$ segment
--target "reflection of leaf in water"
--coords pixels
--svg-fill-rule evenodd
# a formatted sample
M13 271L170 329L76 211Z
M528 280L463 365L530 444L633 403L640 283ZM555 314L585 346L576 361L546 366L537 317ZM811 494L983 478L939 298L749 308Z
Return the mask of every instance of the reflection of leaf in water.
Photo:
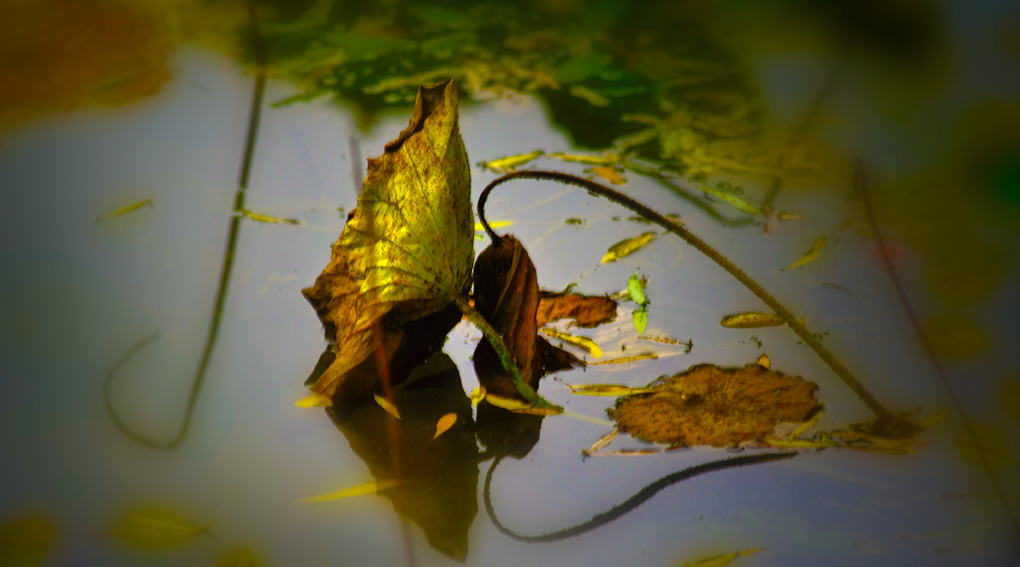
M742 551L738 551L723 555L719 555L707 557L691 562L686 562L678 567L725 567L731 564L733 560L739 557L750 555L762 550L757 548Z
M932 316L925 320L922 326L924 335L937 356L947 359L960 359L976 355L986 349L989 344L989 339L984 330L980 327L969 317L960 313L950 312Z
M337 341L337 358L311 388L322 395L352 399L371 391L376 381L373 328L384 328L381 342L387 361L393 364L409 350L418 356L440 346L445 335L461 319L452 303L470 287L473 238L468 159L458 130L456 89L451 80L435 86L420 88L413 116L407 128L388 146L381 157L369 160L368 173L354 213L333 248L333 257L313 286L303 292L315 308L326 329L327 338ZM405 328L408 323L428 320L431 333L408 333ZM427 336L426 345L412 340Z
M107 533L120 537L133 546L150 549L160 549L172 547L180 544L192 536L206 532L214 524L196 525L170 510L159 508L154 508L130 512L124 515L121 525Z
M77 2L65 0L42 0L33 2L4 2L4 16L0 21L0 111L0 127L18 123L44 113L66 111L87 105L116 106L129 103L155 94L171 77L167 64L167 42L162 29L139 8L116 2Z
M925 269L928 286L935 295L947 303L954 305L963 305L972 304L987 297L999 287L1006 273L1006 254L999 242L985 242L971 236L964 236L954 232L953 234L936 238L925 247Z
M47 560L53 549L57 534L57 530L52 520L43 516L27 515L8 520L4 525L0 526L0 565L9 566L38 567L50 564Z
M380 494L392 501L396 512L420 527L433 548L459 561L466 559L468 548L468 531L477 512L478 454L470 401L464 393L456 366L447 355L440 353L432 357L422 368L431 373L420 377L412 375L405 387L394 389L394 400L401 408L403 419L395 422L399 454L399 483ZM369 401L352 409L344 416L331 407L327 411L358 457L367 465L372 476L379 485L396 480L391 442L386 420L394 421L381 407ZM459 426L434 439L435 424L444 414L456 413Z
M1020 420L1020 378L1014 376L1002 384L999 390L999 401L1002 408L1015 419Z
M970 463L978 467L985 467L985 462L994 469L1001 470L1014 459L1007 438L998 428L984 425L974 425L972 428L975 438L963 432L955 442L955 446L963 457Z
M602 264L613 262L619 259L633 254L649 244L657 237L657 233L653 232L646 232L642 234L631 238L625 239L611 246L601 260Z
M672 445L710 445L718 447L749 441L771 434L776 425L782 422L801 422L818 404L813 394L817 386L798 377L789 377L754 364L729 369L701 363L676 376L658 380L649 385L657 389L655 393L629 396L618 400L615 408L609 410L610 416L618 423L621 430L644 440Z
M218 567L262 567L266 564L251 549L244 548L234 550L223 556L218 564Z

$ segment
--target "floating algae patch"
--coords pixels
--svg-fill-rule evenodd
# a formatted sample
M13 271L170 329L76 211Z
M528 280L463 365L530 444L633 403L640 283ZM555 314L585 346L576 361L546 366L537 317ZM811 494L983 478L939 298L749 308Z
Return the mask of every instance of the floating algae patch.
M640 439L677 446L709 445L721 447L754 440L770 434L780 422L802 422L814 408L820 405L814 395L816 384L752 364L739 368L724 368L702 363L674 376L657 380L649 386L656 390L652 393L630 395L620 399L609 414L622 431Z

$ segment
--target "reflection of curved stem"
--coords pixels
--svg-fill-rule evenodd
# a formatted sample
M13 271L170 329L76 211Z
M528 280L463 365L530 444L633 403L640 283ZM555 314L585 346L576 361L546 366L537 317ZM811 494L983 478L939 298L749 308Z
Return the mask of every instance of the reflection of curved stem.
M258 27L254 0L247 0L248 14L252 33L256 72L243 157L239 179L239 186L235 194L232 215L216 297L204 349L190 389L188 403L180 429L176 437L169 441L158 441L143 436L130 430L117 416L113 409L109 396L109 383L121 365L154 337L144 339L133 347L110 371L104 384L104 394L107 411L118 430L138 442L156 450L171 450L179 447L187 435L195 407L218 334L231 274L254 151L265 84L265 73L267 65L266 53Z
M1020 536L1020 523L1010 507L1008 497L991 463L985 447L978 441L978 437L957 393L952 385L946 370L940 361L933 346L923 331L918 317L911 303L905 287L899 277L878 226L870 196L870 192L865 177L863 161L859 158L855 164L854 177L854 192L863 202L866 214L880 257L918 341L935 369L954 406L968 436L974 443L974 447L980 462L1006 512L1015 532ZM1020 559L1018 554L1013 561Z
M494 242L501 238L493 232L484 217L484 205L491 190L501 184L517 179L550 180L581 187L596 195L601 196L635 212L678 236L719 265L743 284L779 316L846 384L877 416L888 434L906 434L915 432L918 427L892 414L874 398L860 382L783 305L731 261L681 225L623 194L610 188L584 178L554 171L526 170L508 173L490 183L480 194L477 207L480 221Z
M602 526L619 518L648 500L661 490L673 484L702 474L736 467L786 459L794 457L798 453L773 453L767 454L739 456L697 465L668 475L646 486L624 502L606 511L596 515L587 521L555 532L531 536L518 534L501 524L496 517L491 501L490 488L494 470L505 455L498 456L491 465L486 477L483 493L484 504L488 515L493 524L501 533L515 540L532 543L557 541L573 537Z

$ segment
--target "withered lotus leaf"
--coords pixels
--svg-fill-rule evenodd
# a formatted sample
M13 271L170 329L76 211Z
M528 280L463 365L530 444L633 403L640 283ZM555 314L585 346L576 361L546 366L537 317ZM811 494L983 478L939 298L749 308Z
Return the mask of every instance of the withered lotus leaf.
M475 265L475 305L477 310L503 338L525 381L534 389L543 374L581 363L575 357L549 344L537 335L537 312L539 308L539 292L536 269L524 246L513 235L505 235L495 241L480 254ZM521 395L502 365L496 352L487 339L482 339L476 349L473 358L476 371L481 384L488 392L511 399L520 399Z
M708 364L692 366L685 372L655 381L651 385L656 391L652 393L637 394L621 398L609 413L621 430L635 437L653 442L684 446L707 445L721 447L757 439L770 434L780 422L802 422L819 403L814 395L817 385L796 376L787 376L753 363L740 368L723 368Z
M437 347L460 317L452 301L470 289L473 252L473 217L471 212L469 161L458 129L456 88L452 80L419 90L410 124L395 140L386 145L384 155L369 160L367 174L356 206L334 247L331 259L313 286L302 291L324 324L327 338L336 340L336 358L311 387L314 392L334 399L364 395L374 387L379 373L374 367L376 343L381 343L387 364L393 365L409 351L416 351L414 358Z

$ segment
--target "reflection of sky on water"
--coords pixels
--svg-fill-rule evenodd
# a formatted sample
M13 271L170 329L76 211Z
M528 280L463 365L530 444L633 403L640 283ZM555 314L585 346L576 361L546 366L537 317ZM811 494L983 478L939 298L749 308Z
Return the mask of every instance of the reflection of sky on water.
M361 565L394 565L403 560L398 525L387 501L371 497L320 505L293 504L293 500L367 481L368 472L323 413L292 407L322 347L320 323L299 293L320 271L355 199L347 157L351 120L342 110L318 103L264 110L246 208L303 220L303 228L244 222L221 333L189 438L179 451L162 455L136 445L115 432L103 410L101 379L120 353L141 337L159 330L161 338L125 367L116 386L116 400L126 420L152 436L175 431L206 331L243 144L251 80L210 54L188 50L179 54L180 75L164 94L127 110L55 120L7 139L0 167L6 209L0 287L4 317L0 333L4 394L0 398L3 516L38 510L58 520L61 564L205 564L232 547L250 545L271 564L322 564L339 558ZM762 546L754 564L939 565L1001 559L1005 525L984 481L949 446L958 426L952 421L924 436L930 444L907 458L832 450L774 464L710 474L667 489L622 519L593 533L555 544L526 545L501 537L480 510L473 525L468 564L633 564L664 565L713 554ZM824 341L887 404L899 410L920 407L926 416L948 406L863 238L841 235L809 270L779 272L821 233L832 234L846 212L843 191L785 191L776 207L804 212L811 220L786 224L766 239L756 226L725 230L665 190L632 174L626 191L659 211L679 213L688 227L724 252L818 331L830 332ZM741 365L767 351L776 369L818 382L826 410L824 430L871 418L835 376L784 327L735 332L717 325L722 314L761 308L752 295L705 258L663 236L639 255L596 269L579 281L579 290L591 293L617 292L636 269L648 275L652 307L648 332L695 340L693 352L621 367L596 367L555 376L574 383L620 382L636 386L699 362ZM727 456L723 451L696 450L652 457L580 459L579 452L607 431L597 424L560 417L544 421L541 440L524 461L505 460L496 472L493 495L501 521L519 532L536 534L578 523L626 499L646 484L686 466ZM630 213L578 190L563 191L552 183L520 183L498 190L489 202L489 217L514 221L511 231L530 249L543 288L561 289L595 267L608 246L649 228L626 220ZM541 106L527 100L515 104L475 105L462 109L461 126L471 163L535 149L570 150L562 135L547 128ZM125 510L152 502L170 504L201 523L214 522L215 541L199 538L172 553L152 555L123 550L103 534ZM470 357L478 333L462 324L452 332L445 351L456 361L466 390L476 385ZM564 384L547 377L542 394L578 413L602 418L610 399L570 396ZM387 119L361 141L363 157L372 157L406 125L406 115ZM97 226L96 216L152 194L154 206ZM416 531L417 549L423 564L444 563ZM474 195L495 176L472 166ZM276 100L290 91L285 85L270 84L266 100ZM985 396L973 387L964 396L979 408ZM587 220L581 228L563 224L569 216ZM552 169L580 172L569 164L549 163ZM854 294L823 286L835 282Z

